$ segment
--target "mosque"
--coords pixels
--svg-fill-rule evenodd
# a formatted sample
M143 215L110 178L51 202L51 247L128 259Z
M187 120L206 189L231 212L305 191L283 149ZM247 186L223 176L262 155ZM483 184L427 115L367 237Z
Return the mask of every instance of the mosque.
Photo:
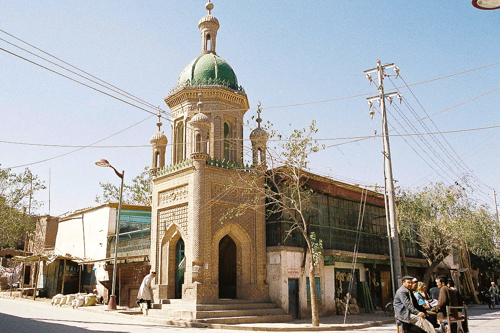
M219 20L211 14L214 6L210 1L204 6L209 12L197 23L201 34L201 53L181 71L177 84L164 99L171 111L171 163L166 165L166 147L169 141L158 124L158 131L151 138L152 153L151 170L153 181L151 225L151 270L158 272L154 287L155 297L164 309L185 309L177 312L175 316L196 320L203 304L238 303L273 303L293 317L307 317L310 312L310 295L307 273L310 258L299 238L284 239L287 223L281 218L266 218L265 205L255 210L248 210L240 216L232 216L221 222L228 210L250 200L243 192L229 191L225 185L229 180L244 180L251 175L243 168L243 121L249 106L247 95L239 84L234 70L216 51ZM390 299L390 279L389 252L386 234L383 194L366 190L366 217L356 262L353 266L354 251L357 233L356 224L363 191L359 186L346 184L310 173L309 186L315 190L318 211L311 223L318 236L324 240L324 258L316 273L317 296L322 314L337 312L346 292L351 275L355 275L351 296L364 306L379 306ZM253 164L266 169L266 144L268 135L260 126L260 115L257 128L251 133ZM418 276L417 270L426 265L415 249L408 247L407 261L409 272Z

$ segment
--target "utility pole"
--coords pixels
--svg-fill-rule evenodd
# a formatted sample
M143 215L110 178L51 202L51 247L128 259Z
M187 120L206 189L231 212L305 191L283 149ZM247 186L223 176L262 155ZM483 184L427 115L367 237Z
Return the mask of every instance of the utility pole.
M395 77L399 76L399 68L393 64L381 65L380 60L377 60L377 67L364 71L367 78L370 82L374 82L379 91L379 95L366 98L370 107L370 114L372 118L375 113L373 109L373 100L377 100L379 104L382 117L382 126L383 148L384 161L385 187L387 194L387 204L386 208L389 221L390 231L389 236L391 244L393 273L393 289L397 289L401 284L401 253L399 237L399 229L397 224L395 202L394 198L395 194L390 150L388 129L385 103L386 97L391 104L393 97L397 96L401 102L402 96L395 92L385 94L383 85L384 76L388 76L385 72L386 69L393 68L396 74ZM371 77L370 73L376 72L378 77L378 86Z

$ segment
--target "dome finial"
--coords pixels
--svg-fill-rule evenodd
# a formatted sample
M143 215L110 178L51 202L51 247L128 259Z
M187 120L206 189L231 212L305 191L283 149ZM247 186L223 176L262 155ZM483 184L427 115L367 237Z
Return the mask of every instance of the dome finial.
M158 107L158 122L156 124L158 127L158 131L161 131L162 122L161 121L161 113L159 105Z
M208 14L211 15L211 11L214 7L214 5L215 4L211 3L211 0L207 0L209 1L205 4L205 8L208 10Z
M262 121L262 119L260 117L261 112L262 112L261 104L260 100L258 103L258 107L257 111L258 117L256 120L256 121L258 124L258 128L260 128L260 124Z

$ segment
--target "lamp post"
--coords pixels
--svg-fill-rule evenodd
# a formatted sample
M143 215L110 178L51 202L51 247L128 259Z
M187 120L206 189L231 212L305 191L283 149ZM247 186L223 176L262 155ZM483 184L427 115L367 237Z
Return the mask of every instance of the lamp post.
M121 178L120 195L119 199L118 216L115 225L116 234L115 237L115 247L114 256L112 286L111 295L108 304L108 310L117 310L115 290L116 284L117 257L118 244L119 238L119 227L121 215L121 211L122 197L124 178L124 170L120 174L106 159L101 159L94 164L101 167L111 167L114 171L117 176Z
M491 10L500 9L500 0L472 0L472 5L476 8L483 10Z

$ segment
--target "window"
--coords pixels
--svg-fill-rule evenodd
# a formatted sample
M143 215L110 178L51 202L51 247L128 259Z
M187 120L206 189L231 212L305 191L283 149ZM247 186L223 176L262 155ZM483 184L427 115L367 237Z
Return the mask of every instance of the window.
M231 138L232 140L231 133L231 126L229 122L225 122L224 125L224 158L227 162L231 160Z
M318 305L322 305L321 283L320 277L315 277L315 284L318 303ZM307 303L309 307L311 303L311 297L310 288L309 277L306 277L307 298Z
M176 153L175 157L176 163L180 162L184 160L184 124L180 123L177 127L175 142L175 149Z
M197 134L196 137L196 152L203 152L202 145L201 134Z

